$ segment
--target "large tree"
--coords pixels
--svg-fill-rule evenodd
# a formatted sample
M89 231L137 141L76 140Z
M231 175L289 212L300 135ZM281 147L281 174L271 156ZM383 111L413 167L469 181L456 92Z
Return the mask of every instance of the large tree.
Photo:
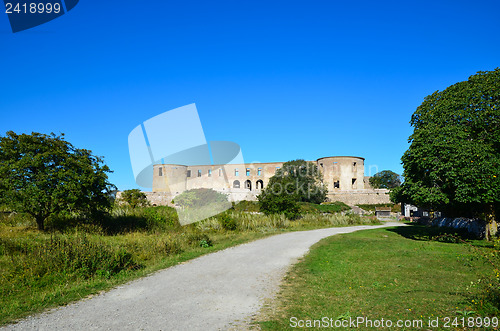
M389 189L401 186L401 176L394 172L390 170L384 170L377 173L373 176L369 178L369 182L372 187L375 188Z
M109 193L116 187L109 183L107 173L111 172L100 157L92 155L90 150L76 148L64 139L63 135L58 136L54 134L48 135L39 133L25 134L19 134L9 131L5 137L0 137L0 203L14 211L27 213L33 216L40 230L44 230L44 223L49 216L67 211L91 215L99 211L105 211L110 205Z
M282 167L276 171L275 175L271 177L267 186L258 197L261 210L268 213L282 213L293 215L299 211L296 202L303 202L320 203L326 200L327 189L322 180L322 176L317 167L316 164L302 160L295 160L284 163Z
M140 207L144 207L149 205L149 202L145 193L140 191L139 189L130 189L122 192L119 200L125 203L131 207L133 208Z
M412 144L402 157L405 181L400 188L392 191L393 200L412 203L419 206L442 211L451 216L470 216L483 217L488 223L487 238L496 230L496 216L500 203L500 67L493 71L477 73L465 81L454 84L443 91L438 91L426 97L412 116L411 123L415 130L408 140Z

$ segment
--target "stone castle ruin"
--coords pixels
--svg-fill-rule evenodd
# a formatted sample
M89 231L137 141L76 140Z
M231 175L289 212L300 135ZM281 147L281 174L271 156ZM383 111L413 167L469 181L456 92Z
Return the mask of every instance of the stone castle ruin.
M231 164L217 165L201 165L157 164L153 166L154 170L152 192L145 192L152 204L161 205L171 204L172 199L186 190L201 188L209 188L228 195L230 201L255 200L263 188L267 186L271 177L275 175L277 169L281 168L285 162L272 162L268 163ZM368 178L364 176L364 158L352 156L334 156L321 158L314 161L322 175L323 181L327 186L328 192L327 198L331 201L341 201L349 205L362 204L390 203L388 190L382 189L374 189L369 185Z

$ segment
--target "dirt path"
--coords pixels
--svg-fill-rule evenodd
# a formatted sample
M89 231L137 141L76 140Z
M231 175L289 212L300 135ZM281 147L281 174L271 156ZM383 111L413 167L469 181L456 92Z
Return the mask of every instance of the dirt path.
M290 265L307 252L309 247L323 238L337 234L353 232L358 230L401 225L397 223L387 223L381 226L357 226L286 233L259 240L200 257L185 263L155 273L149 276L129 283L97 296L26 319L1 329L30 330L206 330L225 330L232 327L238 329L240 324L259 311L264 300L276 294L280 282Z

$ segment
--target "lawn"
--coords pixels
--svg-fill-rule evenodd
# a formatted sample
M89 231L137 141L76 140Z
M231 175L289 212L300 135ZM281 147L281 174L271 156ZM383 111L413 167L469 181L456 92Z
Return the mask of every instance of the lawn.
M439 327L445 329L445 324L460 329L461 318L467 324L467 319L473 317L490 318L498 315L498 301L496 307L489 293L491 286L478 286L478 280L497 281L496 290L498 295L498 277L493 266L476 252L476 248L483 253L492 253L492 245L479 241L449 243L441 241L455 241L453 237L440 236L439 230L415 226L367 230L328 238L313 246L310 253L289 272L275 301L266 306L256 320L263 330L286 330L319 320L329 325L355 320L364 323L383 320L393 322L393 329L412 329L413 327L395 327L397 321L416 323L421 320L424 329L439 329L428 323L438 321ZM359 324L360 329L369 328L370 324Z

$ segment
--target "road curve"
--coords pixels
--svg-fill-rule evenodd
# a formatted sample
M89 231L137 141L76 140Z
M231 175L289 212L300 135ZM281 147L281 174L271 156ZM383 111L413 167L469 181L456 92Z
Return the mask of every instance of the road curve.
M382 227L404 225L400 223L388 223L378 226L357 226L284 233L206 255L176 266L171 267L113 289L105 293L22 320L15 324L4 326L2 330L223 330L231 328L238 328L261 308L265 299L273 297L279 289L279 284L290 265L305 254L313 244L324 238L332 235Z

